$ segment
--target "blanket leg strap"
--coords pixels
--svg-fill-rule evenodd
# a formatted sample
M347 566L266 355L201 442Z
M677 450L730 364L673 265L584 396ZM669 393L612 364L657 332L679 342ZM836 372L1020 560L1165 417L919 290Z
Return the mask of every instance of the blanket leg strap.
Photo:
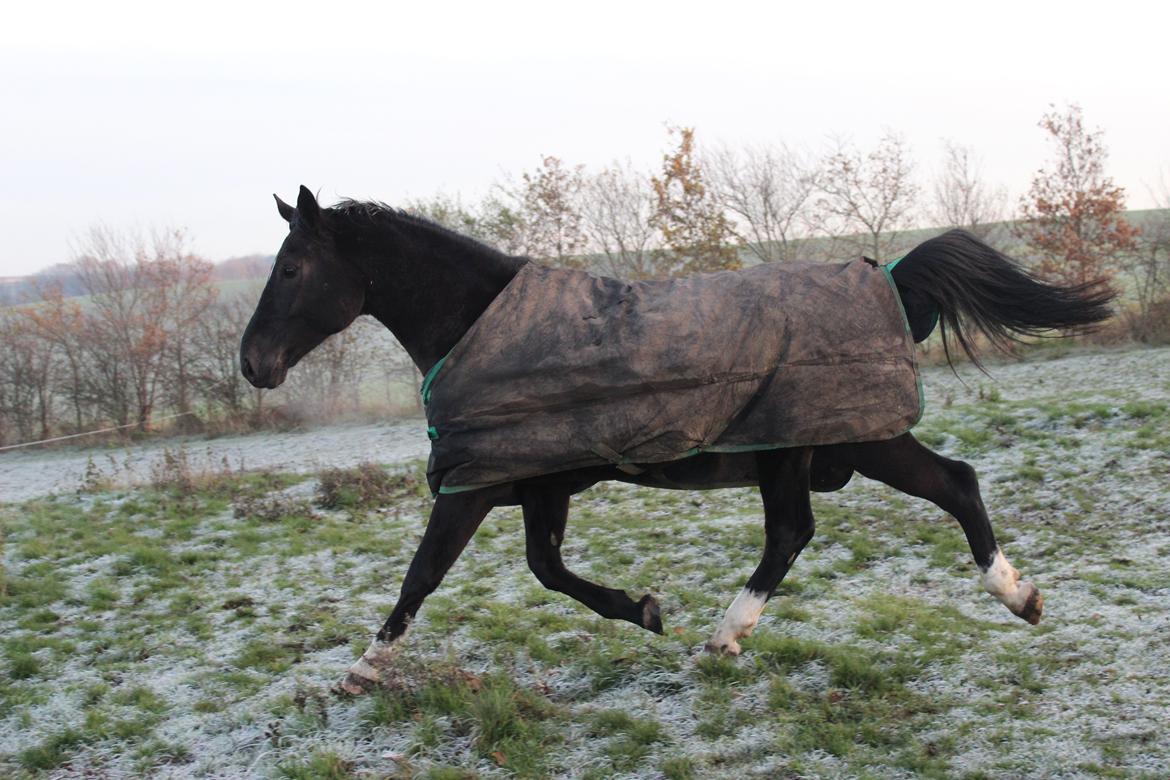
M628 462L620 453L603 443L597 443L591 447L591 451L608 461L619 470L630 475L638 475L644 473L645 469Z

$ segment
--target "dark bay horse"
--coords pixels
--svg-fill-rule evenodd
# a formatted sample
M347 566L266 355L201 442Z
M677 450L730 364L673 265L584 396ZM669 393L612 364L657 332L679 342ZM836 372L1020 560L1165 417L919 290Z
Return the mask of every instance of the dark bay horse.
M651 465L635 476L610 466L574 470L467 492L437 495L422 541L407 571L396 606L363 656L350 668L341 688L356 695L378 682L396 643L428 594L435 590L492 507L522 506L528 566L543 585L577 599L604 617L622 619L661 634L660 606L651 594L634 601L626 592L584 580L567 569L560 556L571 496L605 479L658 487L700 489L734 484L759 486L764 510L765 544L761 561L706 646L711 653L739 654L738 639L751 634L767 601L815 531L809 490L839 490L855 471L908 494L928 500L959 520L986 590L1028 623L1039 622L1044 601L1036 587L1023 581L999 549L971 465L939 456L907 433L889 440L730 454L704 453L682 461ZM296 208L276 199L289 230L241 344L241 372L255 387L276 388L298 361L329 336L345 329L361 314L370 314L390 329L424 374L454 346L529 259L507 255L432 223L376 203L347 201L322 209L310 191L301 186ZM1061 287L1043 283L1006 257L964 231L952 231L916 246L891 271L915 341L925 340L937 323L974 359L973 331L1001 346L1020 335L1091 326L1109 317L1111 293L1101 284Z

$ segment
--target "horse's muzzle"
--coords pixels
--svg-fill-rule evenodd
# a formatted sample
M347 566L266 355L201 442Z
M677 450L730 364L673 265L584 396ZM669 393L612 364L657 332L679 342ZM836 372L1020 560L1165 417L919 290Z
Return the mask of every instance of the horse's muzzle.
M266 365L264 359L256 355L251 355L241 352L241 371L244 377L255 387L265 389L274 389L283 383L287 374L287 367L282 359L278 359Z

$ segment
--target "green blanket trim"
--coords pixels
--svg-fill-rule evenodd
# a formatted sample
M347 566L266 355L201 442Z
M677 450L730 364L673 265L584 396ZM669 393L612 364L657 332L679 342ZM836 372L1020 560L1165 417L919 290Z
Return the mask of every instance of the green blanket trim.
M687 458L706 452L726 454L770 450L787 448L802 445L784 444L760 444L756 445L715 445L694 447L682 454L679 459ZM913 337L909 321L891 273L893 267L904 258L899 258L891 263L879 267L885 276L901 314L906 334L911 344L911 354L914 355ZM919 404L918 412L915 418L899 435L908 432L920 422L925 410L925 398L921 374L914 358L914 368ZM438 494L455 494L481 489L502 483L458 486L440 485ZM445 356L428 374L423 384L424 404L429 397L428 392L430 382L445 358ZM623 457L615 466L634 462Z
M450 352L437 361L431 368L426 375L420 388L420 392L424 405L428 404L431 396L431 386L440 370L449 356Z
M891 274L894 269L906 256L902 256L891 262L881 267L886 274L888 279L892 280ZM938 325L940 314L939 310L936 308L933 313L933 318L928 333L932 332ZM895 286L895 294L896 292L896 284ZM899 295L899 303L901 301Z
M425 408L429 402L431 395L432 385L436 377L450 353L449 352L438 360L427 373L420 387L420 393ZM433 441L438 440L439 436L435 425L428 425L427 432L428 438Z

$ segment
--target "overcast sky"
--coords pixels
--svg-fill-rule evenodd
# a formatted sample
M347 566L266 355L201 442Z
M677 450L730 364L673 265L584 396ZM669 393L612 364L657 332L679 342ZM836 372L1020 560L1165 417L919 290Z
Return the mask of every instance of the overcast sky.
M324 202L344 195L395 202L440 191L478 197L502 174L533 168L544 153L593 167L624 156L647 168L658 164L666 144L665 122L696 126L699 142L784 142L817 151L835 134L869 145L887 128L902 132L912 147L922 182L928 181L945 137L978 149L988 180L1008 186L1013 204L1048 151L1036 122L1050 103L1078 102L1089 124L1103 129L1111 153L1109 169L1135 208L1153 205L1148 190L1170 166L1170 91L1166 53L1167 12L1152 11L1158 4L1022 2L800 4L598 2L586 3L446 3L172 3L107 1L74 5L48 2L9 4L0 33L0 275L20 275L69 258L77 237L90 225L185 227L199 252L212 260L277 249L285 231L270 198L274 191L291 201L301 183L320 190Z

